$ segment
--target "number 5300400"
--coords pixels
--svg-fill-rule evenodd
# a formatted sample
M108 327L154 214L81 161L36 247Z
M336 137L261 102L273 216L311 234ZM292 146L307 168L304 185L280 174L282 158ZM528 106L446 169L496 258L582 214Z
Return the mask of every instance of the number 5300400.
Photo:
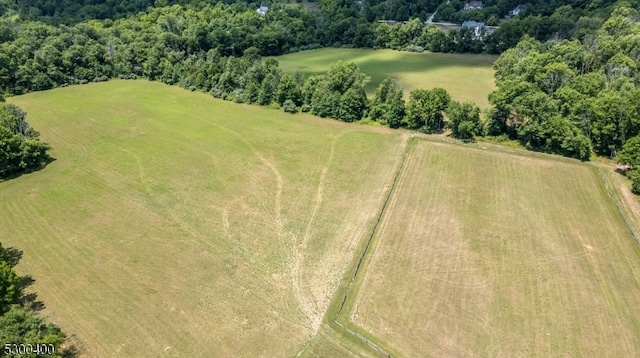
M50 355L54 354L55 350L55 346L52 344L24 344L6 343L4 346L3 355L10 355L15 356L36 354L37 355Z

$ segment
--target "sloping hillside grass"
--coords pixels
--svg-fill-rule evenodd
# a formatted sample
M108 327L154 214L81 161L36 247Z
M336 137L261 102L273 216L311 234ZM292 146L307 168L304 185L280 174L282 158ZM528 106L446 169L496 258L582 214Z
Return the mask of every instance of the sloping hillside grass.
M400 151L403 133L381 129L216 100L207 95L147 81L113 81L41 92L8 99L28 112L30 122L41 132L43 140L51 144L54 161L43 170L0 183L0 242L25 251L17 270L31 274L35 280L33 289L48 306L44 312L68 332L85 356L100 357L168 356L293 357L316 331L367 221L371 219Z

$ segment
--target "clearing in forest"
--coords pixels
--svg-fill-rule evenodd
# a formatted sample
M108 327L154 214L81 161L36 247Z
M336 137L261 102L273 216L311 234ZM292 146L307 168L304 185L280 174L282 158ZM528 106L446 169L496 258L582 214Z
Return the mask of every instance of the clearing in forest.
M281 69L291 73L297 72L305 76L327 72L331 65L338 61L354 62L361 68L364 73L371 77L371 81L365 88L370 98L374 95L376 87L386 78L390 76L398 80L404 89L407 99L409 92L415 89L428 89L439 87L446 89L451 95L453 99L461 102L468 101L474 102L482 109L489 108L488 96L495 88L493 64L498 56L486 55L463 54L423 53L404 52L391 50L376 50L333 48L324 48L293 53L277 57Z
M31 288L46 305L44 314L63 327L85 356L113 357L130 356L302 356L378 356L376 352L332 323L345 292L350 292L338 321L397 356L639 356L640 338L640 251L609 195L619 204L633 227L639 224L638 204L621 177L602 169L610 188L604 189L597 165L488 145L462 145L441 142L442 137L408 139L409 133L216 100L207 95L148 81L112 81L69 87L8 98L27 111L30 122L52 146L54 161L42 170L0 183L0 243L25 251L17 270L36 279ZM349 281L399 169L400 173L354 284Z

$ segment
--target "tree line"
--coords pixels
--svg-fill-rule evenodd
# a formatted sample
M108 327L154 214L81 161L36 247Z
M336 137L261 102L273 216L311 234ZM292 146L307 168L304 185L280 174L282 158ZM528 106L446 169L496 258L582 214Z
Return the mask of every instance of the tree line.
M18 94L66 85L106 80L112 78L146 78L172 84L179 84L185 80L194 86L208 91L226 65L228 57L241 58L248 50L252 55L269 56L324 46L345 46L440 52L499 52L515 44L521 34L517 31L506 38L497 32L487 37L477 38L471 29L465 27L446 32L432 25L426 26L416 18L403 25L390 26L386 24L370 23L355 10L345 13L330 2L324 3L316 14L300 8L276 5L264 16L259 15L251 5L238 4L193 7L177 5L155 8L120 19L90 20L71 25L48 25L41 22L24 20L9 13L0 18L0 92L6 94Z
M544 41L551 39L580 39L596 30L612 11L611 1L590 2L578 1L555 1L551 3L541 1L487 0L482 10L462 11L464 2L454 0L447 4L437 0L388 1L376 0L347 1L343 0L320 0L316 10L310 11L303 7L276 2L252 2L205 0L136 0L94 0L90 1L50 0L18 1L0 0L0 12L5 20L0 26L0 42L11 40L30 22L46 23L53 27L36 29L42 34L61 36L60 32L81 36L90 31L95 40L105 47L107 40L122 40L119 31L142 31L143 40L129 37L124 44L112 41L110 51L115 51L117 46L132 46L137 51L147 51L144 41L160 40L170 42L171 51L192 53L217 48L221 54L239 56L249 47L257 47L263 56L271 56L319 46L402 49L411 51L460 52L484 52L498 54L514 46L525 35ZM443 30L434 26L426 27L423 22L437 9L436 20L449 20L458 24L466 20L483 21L490 25L501 25L497 31L478 37L469 28ZM519 4L525 5L521 13L508 21L502 21L504 15ZM256 13L256 7L266 3L270 9L264 17ZM409 24L378 24L379 20L409 21ZM458 17L447 16L447 9L455 9ZM163 23L155 23L160 16Z
M581 42L574 40L540 42L530 38L523 39L517 46L504 52L494 65L498 90L491 94L489 98L494 107L490 116L490 132L494 135L505 135L518 140L530 148L586 159L592 149L597 154L614 157L628 139L640 134L640 92L637 65L640 60L638 49L638 36L640 29L636 19L638 15L636 10L620 6L596 33Z
M17 94L65 85L105 80L112 78L136 78L141 77L173 84L192 76L193 72L220 73L227 57L241 57L248 48L256 49L258 54L265 56L277 55L292 50L310 48L318 45L313 43L315 30L312 17L305 18L304 14L297 15L301 10L291 9L273 13L264 17L239 5L218 5L197 11L176 5L171 7L155 8L127 19L82 22L71 27L46 25L42 23L5 17L0 20L0 90L6 94Z
M392 128L406 128L431 133L438 133L450 128L453 137L465 140L472 140L477 136L484 135L484 127L480 118L480 110L474 103L460 103L452 100L447 91L441 88L427 89L417 89L410 92L408 101L405 101L400 84L392 78L387 78L379 84L372 99L367 99L364 87L370 79L353 63L345 63L340 61L332 65L326 74L310 76L304 83L301 90L297 89L289 93L301 94L301 111L308 111L315 115L334 118L347 122L357 121L366 118ZM287 87L281 84L287 82L281 82L276 93L282 93L281 89ZM279 102L285 101L290 97L284 96ZM445 122L445 115L449 120Z
M281 72L276 60L262 57L288 51L319 46L316 41L326 41L319 34L326 25L317 23L315 17L302 9L286 8L262 16L242 5L219 5L197 9L177 5L153 9L122 19L83 22L72 26L57 26L5 17L0 20L0 90L9 95L73 84L106 80L110 78L146 78L210 93L215 97L246 103L278 106L289 112L307 111L320 116L352 121L367 118L395 128L402 126L432 132L442 131L448 125L452 135L466 139L485 134L518 141L528 148L587 160L592 152L601 155L615 156L630 139L639 135L640 97L638 70L638 12L622 4L617 6L610 17L580 39L554 39L543 41L527 36L514 47L505 51L495 63L497 90L489 96L493 107L486 121L480 121L477 106L452 102L444 90L418 90L411 93L406 103L397 84L391 78L382 83L370 101L363 90L368 78L353 64L337 63L325 74L303 78ZM481 43L462 30L446 34L431 26L424 26L416 19L402 26L378 25L371 40L383 47L424 46L433 52L447 47L447 39L462 52ZM33 144L23 135L17 139ZM36 155L33 164L42 160Z

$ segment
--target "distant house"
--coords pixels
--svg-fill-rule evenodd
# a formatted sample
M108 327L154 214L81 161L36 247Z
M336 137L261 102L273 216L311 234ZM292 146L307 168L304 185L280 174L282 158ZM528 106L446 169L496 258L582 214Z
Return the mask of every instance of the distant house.
M515 16L519 14L520 12L524 10L524 6L523 5L519 5L510 12L511 16Z
M269 8L265 6L261 6L256 10L260 15L264 16L268 12Z
M467 11L472 10L482 10L483 8L483 2L481 1L470 1L472 2L465 3L463 10Z
M469 28L473 30L474 32L475 37L478 38L482 37L484 28L485 28L485 23L483 22L469 21L464 21L461 26Z

